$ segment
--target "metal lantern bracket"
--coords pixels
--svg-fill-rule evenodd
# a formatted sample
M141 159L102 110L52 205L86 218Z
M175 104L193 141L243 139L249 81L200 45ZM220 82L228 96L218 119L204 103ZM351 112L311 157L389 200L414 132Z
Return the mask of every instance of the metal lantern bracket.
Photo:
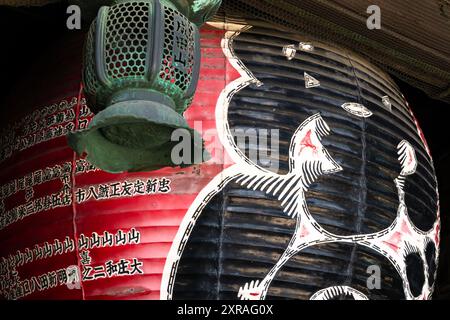
M207 160L209 156L202 146L195 141L200 135L188 126L182 115L192 102L198 82L200 70L200 36L197 24L190 20L190 16L197 21L210 16L221 2L217 0L196 1L143 0L117 0L110 6L102 6L89 31L85 47L83 77L86 98L90 107L97 114L86 130L69 135L69 145L80 154L86 153L89 161L102 170L113 172L153 170L168 166L186 166L200 163L196 161L189 163L174 163L170 157L174 144L169 133L179 128L188 129L192 134L192 142L195 147L201 148ZM178 10L184 4L183 11Z

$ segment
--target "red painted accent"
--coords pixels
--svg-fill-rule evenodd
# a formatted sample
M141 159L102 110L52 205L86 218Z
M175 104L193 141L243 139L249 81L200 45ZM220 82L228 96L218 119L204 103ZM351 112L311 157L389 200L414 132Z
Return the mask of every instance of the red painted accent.
M299 233L300 237L306 237L310 234L309 230L305 226L303 223L302 225Z
M440 243L440 225L439 223L437 224L436 225L435 231L436 229L435 240L436 246L439 247Z
M392 235L387 241L383 241L383 243L384 243L390 247L393 251L398 252L398 251L403 240L403 234L400 232L396 231L396 232L392 234Z
M400 229L403 234L407 234L410 235L411 233L411 231L406 220L407 219L403 219L401 222L401 227Z
M382 242L384 243L394 251L394 252L398 252L399 247L389 242L385 241Z
M317 148L312 142L311 137L312 131L310 130L308 130L305 136L300 143L301 146L299 154L300 152L300 155L305 148L309 148L313 150L313 152L317 152Z
M412 161L413 163L414 157L411 150L408 150L408 166L411 165Z

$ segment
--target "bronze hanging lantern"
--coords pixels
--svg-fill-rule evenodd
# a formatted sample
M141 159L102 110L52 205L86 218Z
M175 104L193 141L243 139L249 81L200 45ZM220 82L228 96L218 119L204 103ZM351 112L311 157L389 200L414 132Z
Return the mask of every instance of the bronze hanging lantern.
M84 89L91 109L97 114L86 130L68 135L69 145L79 154L87 153L87 159L96 166L106 171L113 172L154 170L169 166L186 166L206 160L209 155L203 149L203 142L199 134L189 127L182 114L191 104L198 82L200 62L200 46L198 26L205 22L219 8L220 0L197 1L170 0L115 0L111 6L102 7L90 28L85 47L83 77ZM174 163L171 154L173 147L180 142L171 140L172 132L177 129L184 129L189 131L193 148L201 148L202 152L192 152L192 154L203 154L203 159L194 159L189 163Z

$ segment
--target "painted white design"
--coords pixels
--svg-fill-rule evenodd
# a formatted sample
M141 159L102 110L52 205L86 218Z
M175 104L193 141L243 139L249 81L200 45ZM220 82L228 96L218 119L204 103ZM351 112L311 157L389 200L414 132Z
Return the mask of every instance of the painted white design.
M295 56L297 51L295 47L295 45L287 45L283 47L282 52L285 57L289 60L292 60Z
M300 42L299 44L299 48L301 51L310 52L314 51L314 47L312 43L308 42Z
M368 297L359 291L353 288L346 286L334 286L324 289L323 289L314 294L310 299L311 300L330 300L336 297L344 295L350 296L355 300L369 300Z
M359 117L366 118L371 117L373 114L370 110L363 105L358 103L354 103L352 102L350 103L344 103L342 106L342 108L351 114Z
M398 159L401 163L402 167L401 175L405 176L410 175L415 173L417 168L417 160L415 151L411 144L405 140L402 140L398 146L398 155L399 155Z
M70 290L77 289L81 289L81 276L80 278L81 273L79 267L75 265L73 265L66 268L67 280L66 284L67 286Z
M330 155L321 143L322 137L329 135L330 131L328 126L319 114L315 114L302 123L293 136L291 140L289 158L289 172L285 175L279 175L275 173L267 171L256 165L252 165L240 172L246 172L236 176L236 182L250 189L263 191L269 194L277 196L279 201L282 201L283 211L290 217L295 218L300 214L299 208L305 205L305 193L311 183L315 182L320 175L334 173L342 170L342 168Z
M390 100L390 97L388 96L383 96L382 98L382 102L384 106L385 106L390 110L392 110L392 104Z
M394 180L398 193L399 205L396 219L389 227L377 233L346 236L336 235L325 230L314 218L308 210L304 191L321 175L336 173L343 169L330 155L321 142L322 138L330 134L330 128L318 112L307 119L298 127L291 140L289 158L289 173L282 175L267 170L250 161L236 145L228 125L228 108L233 95L249 85L260 83L235 55L232 48L233 39L240 33L239 31L226 33L222 43L223 52L231 64L239 73L241 77L227 85L219 97L216 107L216 121L219 137L226 151L235 164L221 172L199 193L183 219L167 258L162 278L160 299L172 299L177 268L185 247L199 217L209 202L215 196L232 180L249 189L260 190L279 197L285 214L297 220L294 233L285 251L273 267L263 279L255 279L242 285L236 294L242 300L260 300L265 299L271 283L279 271L290 258L311 246L327 243L345 243L356 244L367 247L387 258L395 268L403 281L404 294L407 299L428 299L434 289L426 280L421 292L417 297L412 294L407 276L405 258L408 253L415 252L420 256L425 267L424 275L427 280L428 266L425 260L425 247L431 241L437 244L439 237L439 219L430 231L424 232L414 226L409 218L405 201L404 184L407 176L415 173L417 162L414 148L406 141L400 142L398 146L399 159L402 169L398 177ZM373 114L363 106L353 103L348 103L341 106L351 113L364 118ZM351 292L360 298L364 297L348 288L346 292Z
M322 243L340 242L360 244L371 248L389 259L403 279L405 295L408 299L419 298L412 295L406 273L405 257L412 252L412 247L421 257L426 267L424 252L426 244L433 235L424 233L415 227L409 219L403 189L406 176L415 173L411 170L417 166L414 150L407 142L403 141L398 146L402 167L402 172L395 181L398 190L400 203L397 218L391 226L385 230L373 234L349 236L341 236L335 235L323 229L309 213L304 196L304 190L299 190L297 194L298 198L296 211L291 217L297 217L297 224L292 238L286 250L272 269L262 281L256 280L244 285L238 293L238 297L244 300L260 300L265 299L271 283L279 271L289 259L305 248ZM426 282L422 292L424 297L428 297L430 288Z
M320 86L320 81L315 78L306 72L304 72L305 86L307 89L316 87Z

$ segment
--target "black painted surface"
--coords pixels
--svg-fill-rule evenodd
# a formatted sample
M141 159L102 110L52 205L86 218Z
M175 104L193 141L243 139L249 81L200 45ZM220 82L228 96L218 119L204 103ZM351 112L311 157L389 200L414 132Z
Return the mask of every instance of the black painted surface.
M288 150L291 137L300 124L318 111L331 129L331 134L323 139L322 143L344 170L338 173L322 176L309 189L306 195L308 207L312 215L325 229L338 235L365 234L380 231L390 226L397 216L399 202L394 180L401 170L396 147L404 139L410 142L416 151L419 164L417 172L406 179L406 200L411 220L421 230L428 231L435 221L437 210L436 185L434 169L401 94L394 82L377 69L354 57L332 48L316 46L313 53L299 52L294 60L289 61L281 54L282 46L297 42L273 31L254 28L238 36L234 42L235 53L264 85L247 87L234 96L229 108L230 129L280 129L280 174L288 171ZM231 182L205 209L193 232L180 262L174 290L174 298L236 299L239 287L252 280L261 280L277 261L287 246L296 222L283 214L281 204L273 197L261 192L249 190ZM291 259L276 277L269 290L267 299L308 299L316 292L329 286L349 285L375 299L404 299L402 281L391 263L371 250L342 244L328 244L306 249ZM385 277L381 283L382 291L368 291L366 285L368 261L380 265ZM355 117L340 107L345 102L359 102L374 113L369 119ZM424 283L423 267L411 260L409 273L412 289L420 292ZM319 88L305 89L303 75L304 70L322 82ZM389 94L392 104L392 111L382 104L381 97ZM243 152L247 154L259 146L248 144Z
M257 279L262 279L277 261L285 249L294 231L296 221L285 216L277 200L263 193L244 190L237 184L230 182L221 194L214 197L199 219L186 247L178 269L173 295L174 299L198 299L202 300L217 299L236 300L239 288L247 282ZM319 245L306 249L295 256L282 268L275 278L267 295L267 299L308 299L318 291L333 286L347 285L367 295L368 299L404 299L401 278L387 259L371 250L355 245L334 243ZM367 268L372 265L378 265L382 268L381 290L367 290L367 280L371 274L367 273Z
M408 280L410 284L410 290L414 297L418 297L422 292L422 288L425 282L424 271L424 265L422 259L419 254L415 253L410 253L405 257L406 265L406 273Z

